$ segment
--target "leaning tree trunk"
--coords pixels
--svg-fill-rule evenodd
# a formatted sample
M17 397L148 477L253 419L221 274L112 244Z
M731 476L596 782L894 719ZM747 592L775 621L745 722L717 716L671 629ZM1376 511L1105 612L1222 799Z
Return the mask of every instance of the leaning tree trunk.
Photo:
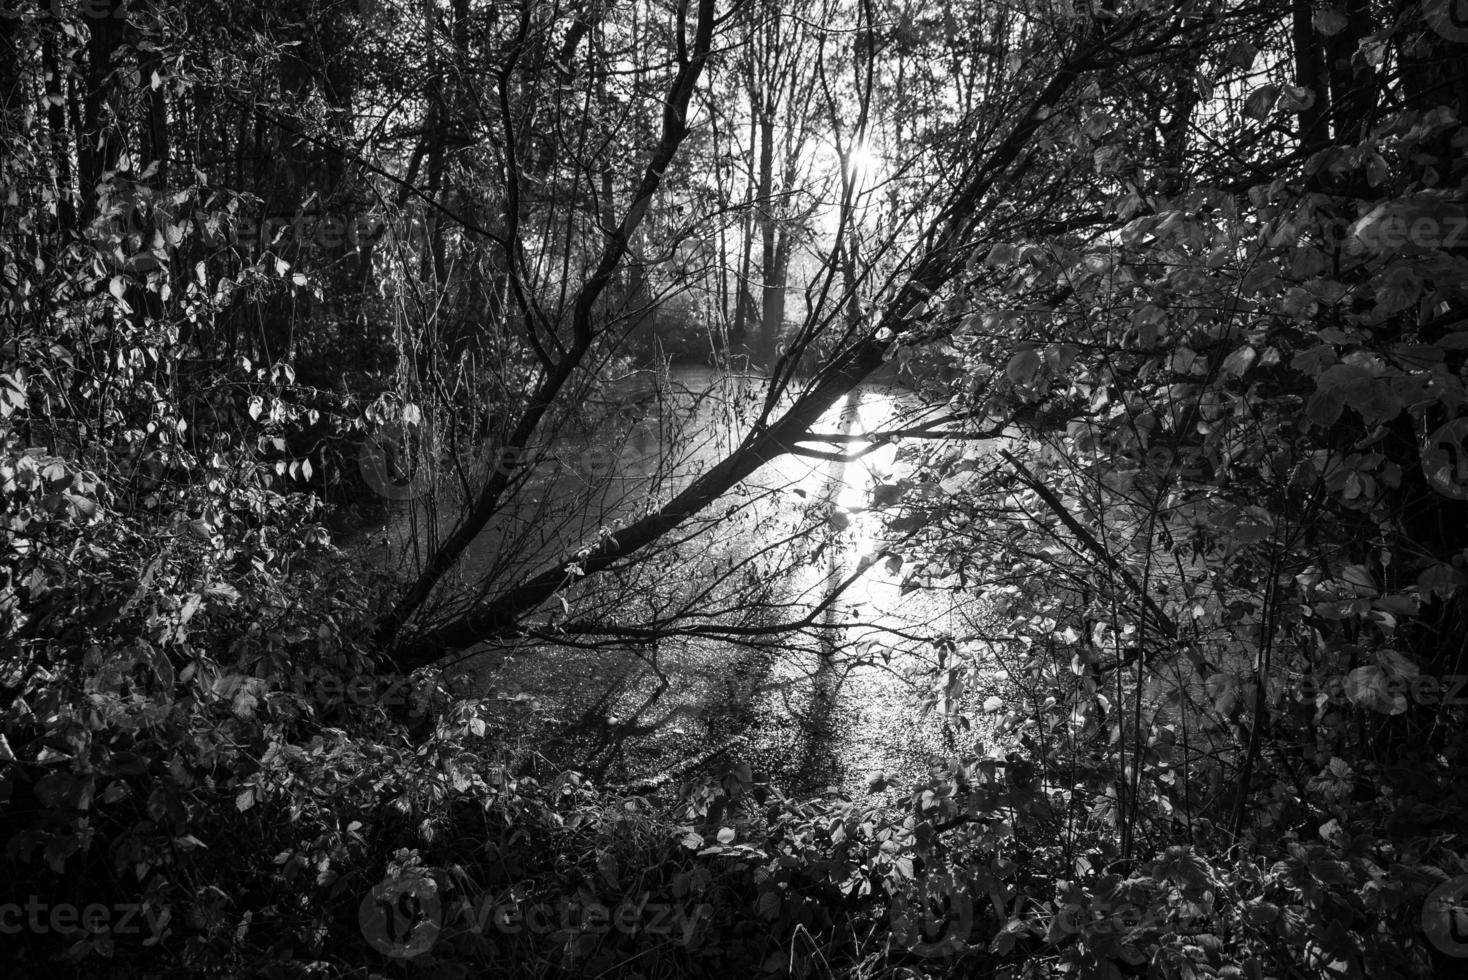
M715 18L715 0L699 0L694 38L681 60L664 105L660 139L620 224L609 233L594 272L579 288L572 309L571 344L559 360L547 364L545 373L528 398L527 407L510 434L510 447L529 446L554 402L583 363L598 333L592 319L595 306L630 250L630 242L643 221L671 163L688 134L688 109L698 80L709 57ZM514 476L508 467L500 467L490 476L462 522L442 542L394 609L378 623L374 636L380 644L391 644L404 623L418 610L496 513ZM506 209L514 226L514 201Z
M895 341L919 321L928 299L964 269L982 202L1022 157L1038 127L1085 72L1120 57L1116 44L1139 23L1129 19L1081 50L1066 62L1034 100L1007 136L958 175L954 191L932 224L927 248L870 333L834 356L790 408L777 420L748 434L739 447L654 512L606 535L594 546L559 559L543 571L453 619L399 640L398 634L409 613L418 608L448 566L419 578L412 602L405 601L377 635L384 642L393 641L392 661L400 671L425 666L490 638L514 633L520 621L570 582L602 572L663 537L728 492L768 462L796 450L798 442L809 441L811 426L885 361ZM434 560L456 559L483 524L482 519L472 533L461 532ZM480 500L496 504L505 478L495 477Z

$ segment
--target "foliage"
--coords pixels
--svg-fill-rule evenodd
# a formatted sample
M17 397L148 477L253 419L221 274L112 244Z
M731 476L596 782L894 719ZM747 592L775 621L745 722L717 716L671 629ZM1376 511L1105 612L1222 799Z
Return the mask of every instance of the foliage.
M99 3L8 8L0 19L0 317L0 837L4 842L0 913L101 908L80 930L29 923L0 955L80 974L351 975L408 971L598 976L1404 977L1442 975L1452 958L1420 925L1430 893L1468 872L1460 835L1468 809L1462 639L1468 632L1468 240L1462 43L1437 18L1363 4L916 11L889 4L601 5L379 5ZM949 636L933 636L927 709L952 735L953 759L915 780L876 779L867 793L792 797L737 760L661 788L601 785L524 747L520 705L451 689L437 660L491 638L650 644L668 636L741 635L776 646L810 634L755 571L715 571L710 527L739 536L749 515L712 506L778 454L846 464L848 443L812 431L822 413L883 365L947 407L942 428L903 431L904 475L873 487L885 562L909 590L979 595ZM544 447L596 414L592 397L647 356L741 354L764 361L757 416L726 458L617 527L577 510L596 536L561 555L507 546L478 578L455 571L483 529L531 504ZM851 523L822 500L785 553L754 570L813 564ZM402 518L421 553L411 568L382 568L360 532L370 512ZM576 621L566 596L608 583L605 622ZM705 599L660 619L664 594L626 595L663 579ZM874 190L849 163L885 143L891 180ZM622 926L559 919L595 907L632 912ZM555 910L544 928L497 920L499 910ZM824 177L805 150L830 143L838 164ZM504 447L531 458L496 468L481 458ZM391 448L428 472L388 473Z

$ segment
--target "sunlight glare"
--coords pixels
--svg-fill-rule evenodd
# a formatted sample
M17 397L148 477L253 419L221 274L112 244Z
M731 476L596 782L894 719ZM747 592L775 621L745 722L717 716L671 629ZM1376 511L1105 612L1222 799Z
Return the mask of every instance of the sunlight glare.
M869 176L877 165L878 159L877 155L870 145L866 143L859 143L848 152L847 163L851 175L854 180L860 181Z

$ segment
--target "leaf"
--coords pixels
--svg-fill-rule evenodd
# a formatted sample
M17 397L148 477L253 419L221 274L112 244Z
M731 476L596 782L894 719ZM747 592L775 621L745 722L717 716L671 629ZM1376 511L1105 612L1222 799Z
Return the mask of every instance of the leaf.
M1316 100L1315 92L1308 87L1290 84L1286 84L1282 90L1282 97L1279 104L1282 109L1289 112L1302 112L1311 108Z
M728 827L723 827L717 833L716 838L719 843L727 845L733 843L737 835L735 829Z
M1378 597L1373 601L1372 608L1397 617L1412 616L1419 612L1420 603L1417 597L1403 594Z
M1462 417L1442 425L1427 437L1421 449L1421 465L1429 482L1435 490L1445 496L1460 500L1468 500L1468 417Z
M1363 564L1353 564L1343 567L1338 577L1352 588L1357 596L1364 597L1373 597L1379 594L1376 582L1370 572Z
M184 602L179 612L179 622L186 625L197 611L202 602L202 596L198 593L191 593Z
M1312 21L1316 30L1327 37L1333 36L1344 30L1348 22L1344 14L1333 8L1320 8L1315 11Z
M1305 412L1310 421L1321 428L1328 429L1338 420L1344 407L1344 396L1338 388L1325 387L1317 390L1307 403Z
M1239 695L1239 681L1235 675L1223 672L1219 672L1209 676L1205 684L1206 689L1214 701L1215 708L1220 714L1228 715L1237 703Z
M1256 57L1259 49L1247 41L1239 41L1231 46L1226 53L1224 60L1226 65L1246 71L1251 68Z
M1346 391L1346 400L1366 421L1375 424L1389 422L1401 413L1403 406L1392 387L1390 379L1384 378L1375 378L1362 381L1349 387Z
M870 506L874 509L883 508L898 503L903 495L903 488L898 484L889 484L879 484L873 488Z
M1249 345L1244 345L1229 354L1222 363L1222 373L1241 378L1248 370L1257 358L1257 351Z
M33 791L39 801L47 808L58 808L67 802L72 790L74 778L69 772L54 772L44 776L34 784Z
M1287 290L1280 303L1281 310L1293 316L1307 317L1313 314L1315 310L1315 299L1313 294L1305 288L1296 286Z
M1015 260L1016 250L1013 245L1001 243L993 246L986 257L984 264L988 267L992 268L1010 264Z
M98 505L92 500L84 496L70 493L66 493L65 498L77 514L88 519L94 519L98 513Z
M1032 384L1042 364L1041 355L1037 349L1031 347L1022 350L1012 356L1006 367L1006 377L1013 383L1017 385L1027 385Z
M1376 652L1376 657L1380 666L1389 676L1401 679L1416 678L1420 672L1416 664L1401 653L1393 649L1384 648Z
M1438 598L1451 599L1457 590L1468 583L1468 577L1461 571L1446 563L1436 563L1420 573L1417 580L1417 587L1424 600L1431 601Z
M609 886L615 889L619 886L619 879L620 869L616 856L609 851L603 851L598 855L596 863L598 871Z
M1277 905L1257 899L1251 899L1244 905L1243 914L1244 921L1256 929L1270 929L1280 917L1282 911Z
M1332 305L1340 302L1349 290L1343 283L1330 279L1317 279L1306 283L1305 287L1317 301L1328 305Z
M1404 692L1393 687L1387 674L1379 666L1369 665L1357 668L1348 674L1344 686L1346 697L1353 704L1388 715L1397 715L1406 712L1407 702Z
M207 597L233 601L237 601L241 598L241 594L234 586L221 582L213 582L205 587L204 592Z
M1268 84L1257 89L1246 99L1243 114L1247 117L1261 122L1268 118L1279 96L1280 91L1277 85Z
M1167 323L1167 313L1154 304L1148 303L1138 308L1133 314L1132 321L1138 332L1139 343L1145 350L1155 347Z

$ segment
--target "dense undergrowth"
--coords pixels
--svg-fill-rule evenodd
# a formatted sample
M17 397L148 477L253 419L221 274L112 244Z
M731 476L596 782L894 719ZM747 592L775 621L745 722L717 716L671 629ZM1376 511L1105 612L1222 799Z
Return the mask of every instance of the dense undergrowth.
M513 741L481 701L447 701L428 684L385 681L352 638L363 616L364 577L315 533L310 500L272 496L270 558L253 555L259 531L222 496L216 533L205 538L188 518L152 523L110 515L45 511L42 481L23 505L35 551L13 556L11 602L30 615L9 633L27 655L7 665L3 787L6 871L0 905L94 915L93 929L70 919L5 937L6 959L36 963L34 975L457 976L919 976L1431 976L1437 954L1416 927L1429 891L1464 868L1457 839L1468 806L1463 735L1454 733L1431 755L1333 760L1306 787L1279 786L1258 801L1270 830L1231 840L1221 820L1170 821L1165 797L1144 799L1145 842L1120 862L1114 820L1044 785L1092 786L1104 810L1106 766L1045 753L1035 734L1055 725L1042 705L1015 700L996 740L920 787L877 787L870 799L789 799L739 765L643 796L614 792L506 749ZM63 561L41 546L62 536L76 541ZM1143 764L1166 765L1168 747L1159 739Z

